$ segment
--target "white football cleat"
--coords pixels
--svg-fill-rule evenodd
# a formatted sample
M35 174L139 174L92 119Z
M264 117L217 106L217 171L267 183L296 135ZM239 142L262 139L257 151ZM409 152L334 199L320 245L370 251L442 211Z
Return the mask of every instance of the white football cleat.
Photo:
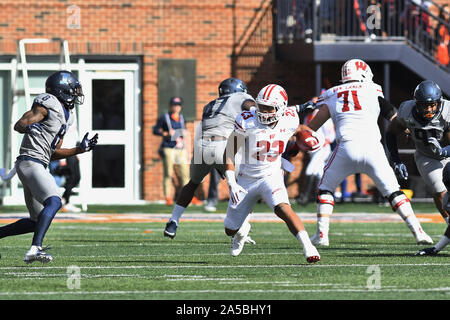
M35 261L39 261L43 263L47 263L52 261L53 257L49 254L44 251L41 247L33 246L32 246L25 255L23 260L28 264L29 264Z
M308 263L314 263L320 261L320 255L316 248L317 247L311 246L307 248L305 247L303 247L303 252L305 256Z
M232 243L230 252L232 256L238 256L242 251L244 246L247 241L251 243L249 240L254 241L249 238L248 235L251 228L251 226L248 222L244 222L244 223L239 230L232 238Z
M249 243L254 245L257 243L249 236L248 235L245 239L245 243Z
M65 213L80 213L82 210L79 208L70 203L66 203L68 204L63 205L61 210Z
M318 231L317 233L310 238L311 242L313 245L324 246L329 246L329 239L328 234L324 234L323 232Z
M431 237L427 234L420 228L419 227L419 232L413 233L415 237L416 241L417 245L433 244L433 241Z

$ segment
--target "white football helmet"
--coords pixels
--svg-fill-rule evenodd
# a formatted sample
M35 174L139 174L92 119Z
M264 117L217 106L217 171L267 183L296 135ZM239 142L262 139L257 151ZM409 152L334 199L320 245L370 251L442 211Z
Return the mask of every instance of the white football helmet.
M261 89L256 99L257 104L256 109L257 118L260 123L265 124L270 124L279 120L283 116L287 106L288 102L288 97L286 92L281 86L274 84L270 84ZM275 110L275 112L268 113L260 111L259 105L272 106Z
M341 82L346 83L344 82L353 81L368 82L372 82L373 74L368 64L362 60L358 59L351 59L344 64L341 69Z

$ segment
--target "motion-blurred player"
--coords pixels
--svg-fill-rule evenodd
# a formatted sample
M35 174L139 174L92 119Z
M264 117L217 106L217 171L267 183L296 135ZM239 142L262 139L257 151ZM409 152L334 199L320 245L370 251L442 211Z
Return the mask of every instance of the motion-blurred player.
M434 247L428 248L423 249L416 253L416 255L424 256L431 255L436 255L447 246L450 242L450 224L449 224L444 234L438 243ZM445 165L443 172L443 179L442 179L447 191L445 193L443 199L443 209L448 213L450 213L450 201L449 197L450 187L450 162Z

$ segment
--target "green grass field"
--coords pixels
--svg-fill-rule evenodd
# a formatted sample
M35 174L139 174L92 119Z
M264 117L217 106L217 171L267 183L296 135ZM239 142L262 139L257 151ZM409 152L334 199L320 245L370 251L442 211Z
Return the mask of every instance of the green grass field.
M230 239L224 234L222 221L212 222L182 222L175 240L162 237L165 222L134 223L53 223L46 237L44 245L50 245L54 261L45 265L37 262L27 266L22 259L31 242L31 234L0 239L0 299L19 299L134 300L138 299L163 300L330 300L338 299L351 300L377 299L390 300L450 300L450 280L448 276L450 268L450 253L448 248L435 257L418 257L413 254L423 246L417 246L406 225L401 223L332 223L330 233L330 247L318 248L323 261L313 265L307 264L299 244L283 223L271 223L253 222L251 235L257 245L247 244L240 256L232 258L229 253ZM446 228L443 223L424 223L423 227L437 242ZM315 231L315 224L307 223L306 228L311 236ZM383 212L392 213L386 207Z

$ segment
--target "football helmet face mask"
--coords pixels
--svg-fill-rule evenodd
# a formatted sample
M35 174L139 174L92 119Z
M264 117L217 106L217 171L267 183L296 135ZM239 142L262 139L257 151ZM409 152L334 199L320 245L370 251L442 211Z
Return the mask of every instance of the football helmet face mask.
M441 107L441 103L442 93L440 87L434 82L430 80L425 80L419 84L416 88L414 92L415 108L416 114L422 119L426 121L431 120L439 111Z
M220 96L237 92L243 92L247 94L248 90L245 84L240 80L236 78L229 78L224 80L219 84L218 91Z
M70 109L72 109L76 103L80 105L84 103L84 96L81 85L78 80L74 74L68 71L58 71L49 76L46 81L45 85L46 89L46 93L49 93L57 97L60 102Z
M256 113L258 121L262 124L269 124L273 123L277 121L283 116L287 106L288 101L288 97L286 92L281 86L274 84L270 84L261 89L256 99ZM267 111L271 109L272 113Z
M358 59L351 59L344 64L341 69L341 82L344 83L351 81L368 82L372 82L373 74L369 65L362 60Z

